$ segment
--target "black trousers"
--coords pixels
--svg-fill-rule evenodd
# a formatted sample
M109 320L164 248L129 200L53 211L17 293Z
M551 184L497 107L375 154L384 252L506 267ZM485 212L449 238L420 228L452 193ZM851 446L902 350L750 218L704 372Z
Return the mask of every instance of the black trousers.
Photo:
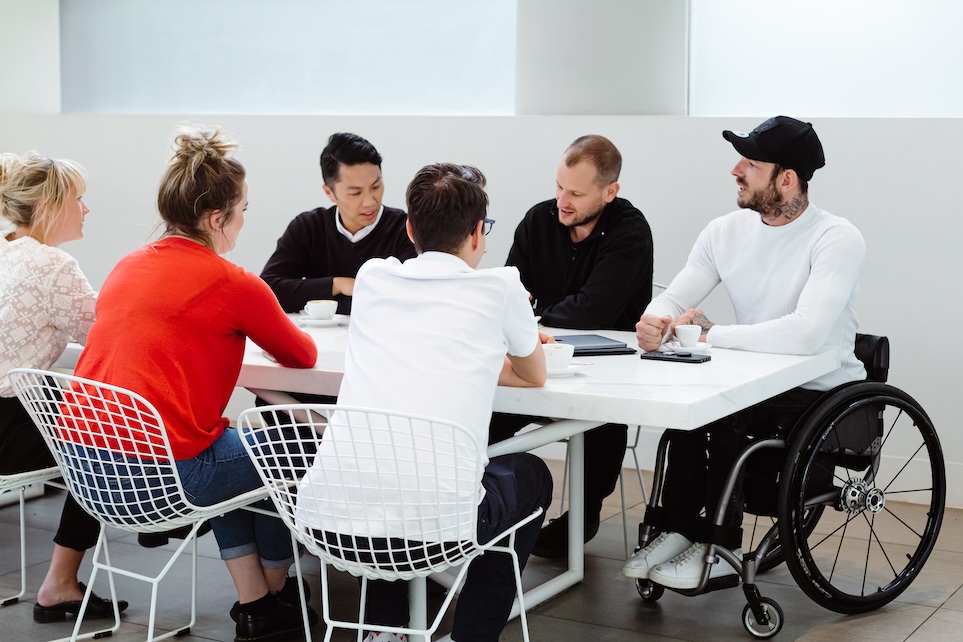
M17 397L0 397L0 473L9 474L24 472L54 466L55 462L40 433ZM64 504L59 527L54 539L56 544L79 551L83 551L93 547L96 543L100 529L99 522L83 510L74 499L72 495L68 493Z
M741 529L744 507L743 474L737 480L727 510L722 530L714 530L712 525L729 472L744 448L755 438L786 437L802 414L822 396L823 392L796 388L693 431L672 431L669 441L666 472L661 497L661 514L665 522L660 524L646 515L646 521L683 535L692 541L717 543L732 548L741 547ZM705 517L699 516L705 508Z
M485 470L482 483L486 493L478 509L477 535L479 543L485 543L538 508L548 509L552 494L552 477L542 459L528 453L519 453L492 458ZM451 637L459 642L496 642L508 619L515 594L514 573L510 557L502 553L486 553L472 562L458 600ZM376 631L378 624L401 626L409 622L407 582L368 581L365 621ZM524 568L537 539L544 517L544 513L517 531L515 545L520 567Z
M602 501L614 491L620 475L627 442L627 425L606 424L585 433L584 437L585 501L585 518L589 521L597 520L602 507ZM493 444L511 437L519 430L530 423L543 423L550 420L546 418L498 413L493 413L490 425L489 443Z

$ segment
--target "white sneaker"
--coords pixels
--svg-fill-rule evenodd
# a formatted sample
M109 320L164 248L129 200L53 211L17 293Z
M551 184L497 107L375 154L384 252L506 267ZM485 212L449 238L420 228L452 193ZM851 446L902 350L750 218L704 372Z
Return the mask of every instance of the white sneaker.
M641 579L647 579L652 568L675 557L692 546L692 542L680 534L672 532L663 532L651 542L628 559L623 567L622 572L626 577Z
M706 545L702 543L695 543L679 555L651 569L648 575L648 579L667 588L680 589L693 589L697 587L701 578L705 562ZM737 574L736 570L726 561L720 557L718 562L711 565L710 579L720 578ZM742 554L740 548L733 551L741 560Z
M377 632L369 632L362 642L407 642L407 638L406 634Z

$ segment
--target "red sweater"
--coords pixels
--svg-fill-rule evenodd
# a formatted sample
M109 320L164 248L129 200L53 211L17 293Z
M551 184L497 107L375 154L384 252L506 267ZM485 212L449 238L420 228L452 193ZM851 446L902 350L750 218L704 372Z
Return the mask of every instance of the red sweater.
M260 278L227 261L208 248L183 238L166 238L129 253L113 268L98 296L95 322L75 370L77 376L117 385L141 394L156 407L165 423L175 460L194 458L220 436L230 422L223 415L240 371L247 336L272 355L285 367L313 368L318 352L312 337L298 329L285 315L272 291Z

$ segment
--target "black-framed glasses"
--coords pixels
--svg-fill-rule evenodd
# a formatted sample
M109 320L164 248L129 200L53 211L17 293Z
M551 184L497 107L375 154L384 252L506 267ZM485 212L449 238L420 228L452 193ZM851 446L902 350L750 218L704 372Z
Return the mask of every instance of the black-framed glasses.
M490 232L496 220L493 219L486 218L482 220L483 226L483 233L487 236Z

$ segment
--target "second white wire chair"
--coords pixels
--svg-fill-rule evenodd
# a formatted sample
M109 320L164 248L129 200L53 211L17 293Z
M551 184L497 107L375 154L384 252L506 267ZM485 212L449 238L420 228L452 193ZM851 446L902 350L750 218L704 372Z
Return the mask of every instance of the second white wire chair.
M0 475L0 494L8 492L17 492L19 496L19 521L21 585L18 593L0 600L0 606L6 606L16 603L26 592L26 531L25 508L25 490L30 484L48 482L60 477L60 470L57 466L53 467L5 475Z
M542 514L540 508L488 542L478 542L476 523L483 471L483 446L465 427L442 420L365 408L309 404L258 407L244 411L237 420L243 443L255 461L279 513L296 539L321 560L322 605L328 641L336 627L355 630L359 642L365 629L422 636L426 639L437 629L471 563L483 553L497 552L511 555L524 640L529 640L523 597L519 561L513 548L516 530ZM365 596L368 580L418 580L453 567L460 567L436 618L424 628L377 626L364 624ZM360 613L357 621L334 620L330 608L326 565L362 578ZM425 621L423 614L412 613L412 621ZM509 535L509 546L496 545ZM277 424L292 424L279 431ZM300 579L300 563L295 562Z

